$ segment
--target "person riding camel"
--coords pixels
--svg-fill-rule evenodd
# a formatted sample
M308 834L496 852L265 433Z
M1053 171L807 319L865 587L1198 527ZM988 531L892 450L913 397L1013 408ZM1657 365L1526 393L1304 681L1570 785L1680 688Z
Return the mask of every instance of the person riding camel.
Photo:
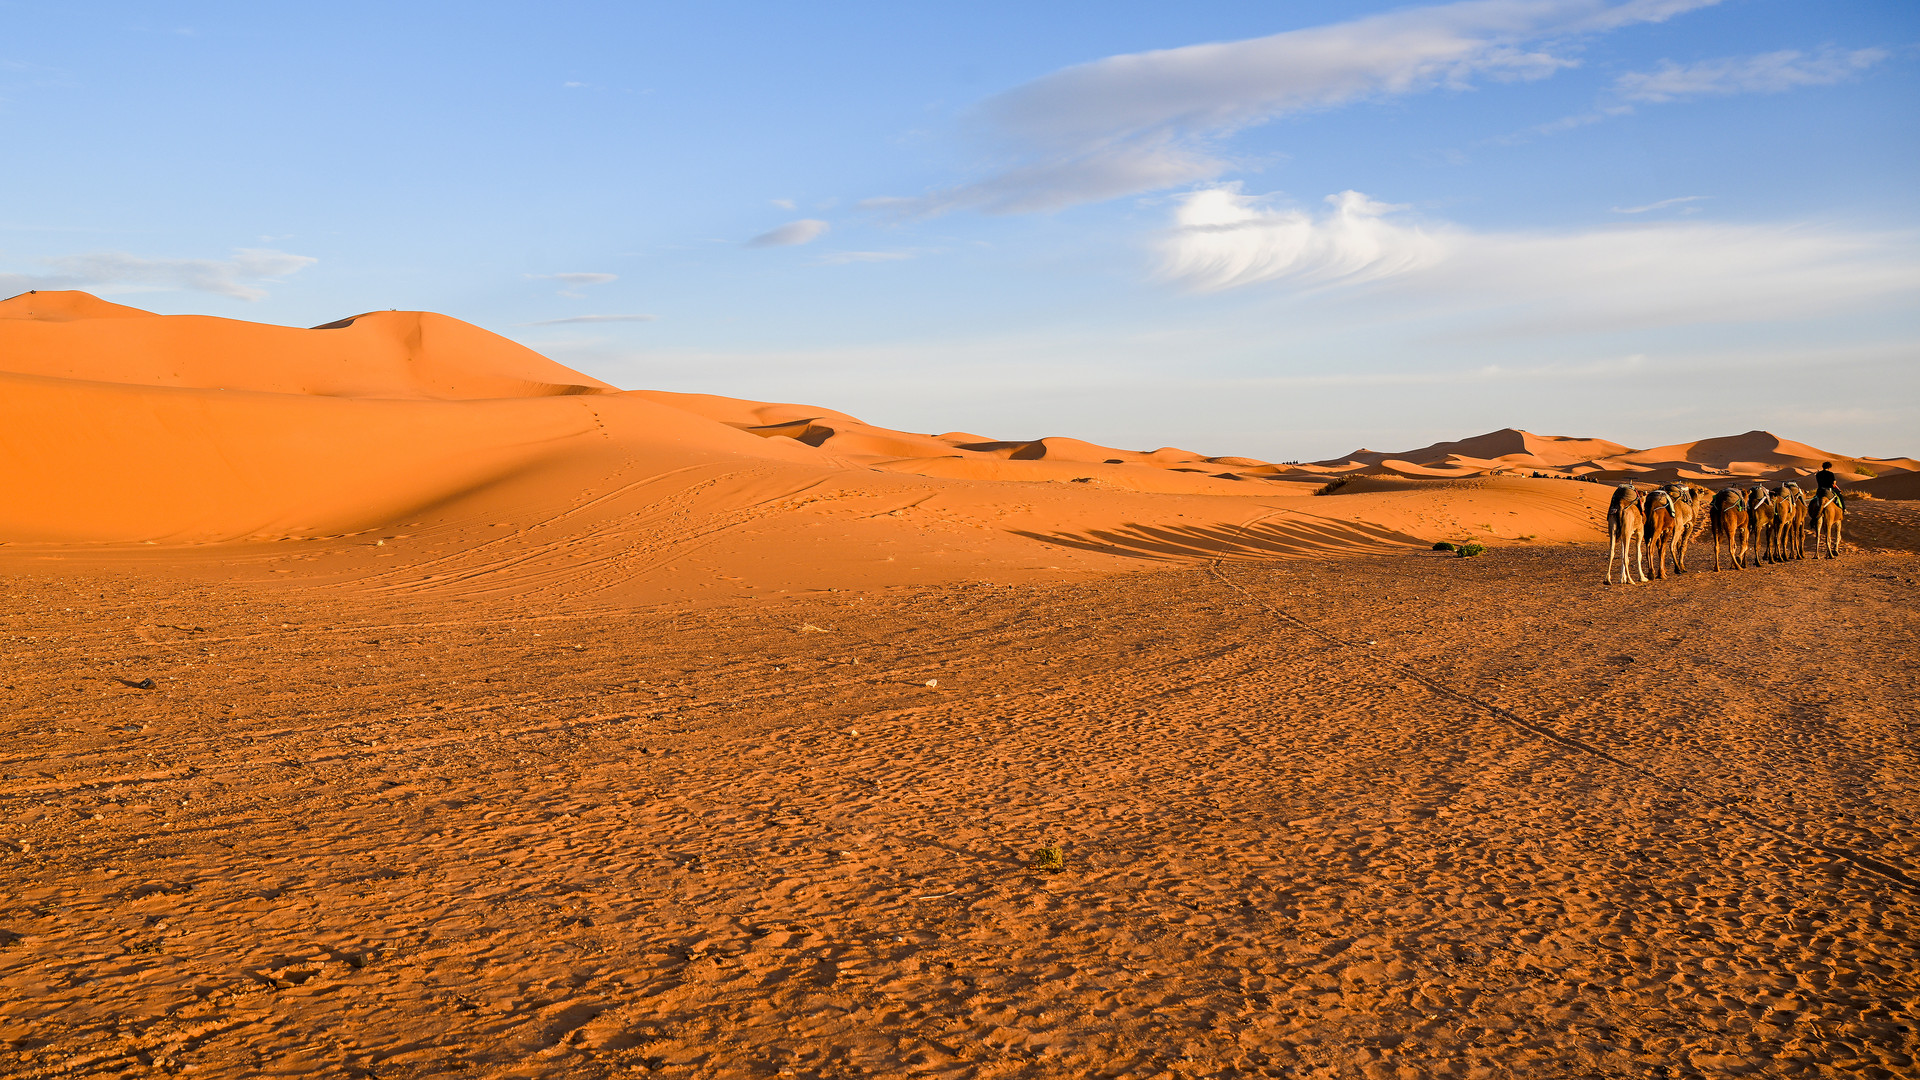
M1837 479L1832 469L1833 463L1829 461L1823 463L1820 471L1816 473L1815 478L1817 484L1816 499L1822 495L1829 495L1833 498L1844 508L1844 499L1837 487Z

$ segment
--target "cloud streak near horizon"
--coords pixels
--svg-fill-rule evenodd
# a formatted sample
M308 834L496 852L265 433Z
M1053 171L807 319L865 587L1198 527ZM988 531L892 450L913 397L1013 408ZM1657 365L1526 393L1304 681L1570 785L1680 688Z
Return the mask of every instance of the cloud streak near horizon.
M1252 39L1114 56L1054 72L986 101L974 119L1004 159L997 173L977 182L920 197L872 199L863 204L910 217L964 209L1006 214L1044 211L1217 178L1233 166L1219 143L1235 132L1299 112L1494 80L1540 79L1577 62L1540 44L1666 19L1719 0L1469 0L1459 3L1408 9Z
M1459 316L1490 315L1523 332L1605 329L1704 322L1771 321L1920 299L1920 254L1913 235L1902 232L1871 233L1811 225L1664 223L1562 231L1477 231L1446 223L1425 225L1396 216L1401 209L1350 191L1328 197L1329 210L1317 216L1224 186L1193 192L1179 199L1172 230L1161 243L1161 277L1199 292L1217 292L1261 284L1294 291L1339 292L1391 301L1402 315L1423 309Z
M240 248L227 260L146 257L111 251L42 258L37 261L52 272L43 275L0 273L0 291L14 293L37 289L48 290L74 289L110 291L196 291L248 301L257 301L269 295L261 283L279 280L319 261L315 258L268 249Z
M1748 93L1778 93L1802 87L1834 84L1851 77L1888 57L1886 49L1873 48L1848 51L1830 48L1811 56L1793 49L1745 57L1727 57L1681 65L1667 60L1656 71L1625 73L1614 81L1613 92L1624 101L1643 103L1667 103L1691 98Z
M817 219L800 219L780 226L747 240L747 246L756 248L794 246L809 243L827 233L831 227L828 222Z
M657 316L652 314L598 314L596 315L581 315L544 320L521 324L527 326L548 326L578 324L593 324L627 322L649 322L657 320Z

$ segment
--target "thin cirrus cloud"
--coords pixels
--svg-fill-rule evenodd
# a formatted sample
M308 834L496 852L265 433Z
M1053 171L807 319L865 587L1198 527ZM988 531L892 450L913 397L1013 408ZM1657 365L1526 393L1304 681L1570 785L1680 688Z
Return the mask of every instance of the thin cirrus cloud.
M1635 113L1639 106L1754 93L1780 93L1800 88L1835 84L1853 78L1891 55L1886 49L1872 48L1848 51L1830 47L1814 55L1788 50L1742 57L1724 57L1683 64L1667 61L1654 71L1624 73L1615 79L1604 98L1587 112L1564 117L1495 142L1523 141L1530 135L1551 135Z
M1713 59L1683 65L1668 61L1655 71L1626 73L1615 80L1612 93L1626 102L1663 103L1702 97L1752 93L1779 93L1803 87L1834 84L1851 78L1889 56L1886 49L1872 48L1848 51L1831 48L1814 55L1788 50L1750 56Z
M747 240L747 246L756 248L794 246L802 245L814 241L829 231L830 226L828 222L816 219L800 219L782 225Z
M0 274L0 291L10 293L36 289L79 289L119 292L184 290L201 292L249 301L263 299L269 294L262 284L277 281L319 261L315 258L268 249L240 248L225 260L144 257L122 252L101 252L37 259L51 272L46 274Z
M1476 79L1515 80L1543 78L1576 61L1555 55L1536 43L1602 32L1637 23L1658 22L1719 0L1468 0L1458 3L1415 8L1246 40L1114 56L1054 72L983 103L974 119L1003 157L999 171L978 182L921 197L871 199L863 205L913 217L969 208L1000 214L1043 211L1216 178L1233 166L1219 144L1237 131L1305 111L1447 87L1467 87Z
M1633 215L1641 214L1677 206L1686 208L1681 212L1693 212L1696 208L1689 204L1709 198L1708 196L1690 195L1670 198L1643 205L1632 207L1611 207L1611 212L1620 214Z
M595 315L580 315L521 324L527 326L550 326L576 324L593 324L631 322L649 322L657 320L657 316L652 314L599 314Z
M837 251L820 255L816 261L823 265L841 265L899 261L913 259L919 253L911 251Z
M558 291L558 295L578 298L582 295L578 289L588 286L606 284L618 280L618 275L604 272L567 272L541 275L529 274L525 276L531 280L549 280L561 282L565 287Z
M1920 245L1910 233L1851 231L1809 224L1732 225L1664 223L1581 230L1493 232L1404 220L1401 209L1350 191L1329 198L1329 210L1316 216L1223 186L1181 196L1161 251L1161 275L1197 291L1214 292L1258 285L1365 303L1387 298L1399 314L1493 319L1520 332L1553 332L1728 321L1772 321L1920 302Z

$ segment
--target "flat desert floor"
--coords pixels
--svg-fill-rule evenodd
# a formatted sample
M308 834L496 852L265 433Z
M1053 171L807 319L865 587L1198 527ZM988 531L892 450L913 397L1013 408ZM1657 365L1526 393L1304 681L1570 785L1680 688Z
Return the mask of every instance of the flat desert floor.
M1477 560L1428 553L1190 562L1146 572L791 593L619 610L565 609L502 596L462 601L6 556L0 786L0 1073L16 1077L119 1075L414 1077L1889 1077L1915 1074L1920 1045L1920 633L1911 511L1877 525L1894 546L1841 559L1608 588L1595 546L1501 547Z

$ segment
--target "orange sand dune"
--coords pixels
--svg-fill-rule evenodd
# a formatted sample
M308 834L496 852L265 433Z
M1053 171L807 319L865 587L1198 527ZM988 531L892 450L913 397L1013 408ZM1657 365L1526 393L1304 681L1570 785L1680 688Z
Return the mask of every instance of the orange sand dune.
M1470 458L1482 462L1500 462L1502 467L1541 469L1556 468L1627 452L1627 447L1600 439L1537 435L1523 430L1508 428L1463 440L1436 443L1416 450L1396 453L1378 453L1362 449L1348 456L1348 460L1377 465L1394 458L1425 467Z
M1001 441L961 431L930 435L883 428L824 407L614 388L478 328L432 313L378 312L308 329L142 312L79 293L31 293L0 303L0 543L169 546L176 560L238 574L306 573L387 590L509 591L553 598L750 594L760 590L1130 568L1145 561L1388 551L1473 536L1525 543L1597 538L1605 488L1556 480L1475 480L1499 472L1712 476L1713 462L1761 461L1791 468L1825 453L1761 434L1634 453L1602 440L1537 436L1514 428L1402 454L1358 453L1346 461L1284 465L1170 448L1134 452L1061 437ZM1323 499L1301 498L1358 475L1408 481L1385 489L1356 480ZM324 568L297 554L299 543L330 545ZM180 545L222 544L195 556Z
M77 294L36 293L0 304L0 541L47 553L50 545L163 545L176 563L240 578L286 572L390 591L445 590L552 598L676 596L1120 568L1168 558L1244 558L1407 549L1433 539L1381 525L1378 510L1346 499L1303 500L1325 482L1317 473L1278 473L1251 458L1218 464L1187 451L1124 452L1066 439L1029 440L1030 455L954 445L987 441L963 432L933 437L878 428L828 409L695 395L619 391L477 328L429 313L382 312L307 330L192 316L155 316ZM1456 529L1439 510L1401 513L1395 520ZM1405 506L1445 503L1447 492L1399 493ZM1130 541L1167 528L1185 539Z
M606 393L616 388L566 368L514 342L446 316L416 312L374 312L307 330L199 316L160 316L106 303L81 292L28 293L0 302L0 370L20 374L142 385L337 397L457 400Z

